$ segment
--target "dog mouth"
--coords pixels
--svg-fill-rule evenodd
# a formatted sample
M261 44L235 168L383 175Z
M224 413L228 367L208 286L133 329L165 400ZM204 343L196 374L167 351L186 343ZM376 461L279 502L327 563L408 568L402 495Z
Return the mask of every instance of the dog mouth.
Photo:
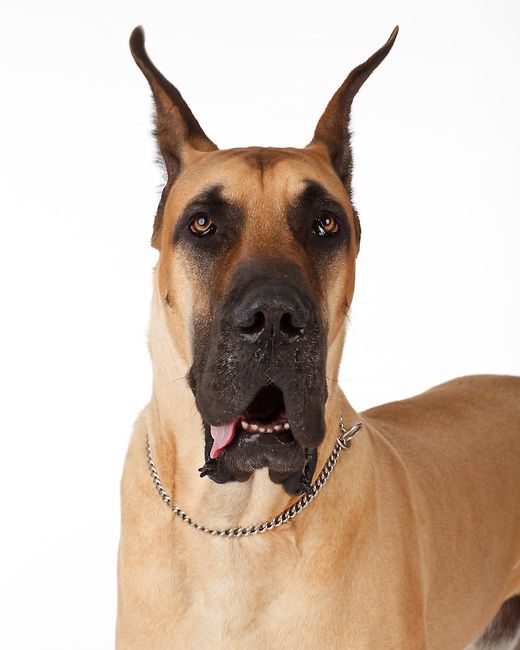
M222 425L210 425L210 433L213 443L209 454L211 459L217 459L227 447L238 444L262 440L269 442L268 435L273 437L272 442L285 444L294 442L290 424L286 414L285 404L282 390L274 384L270 384L261 388L247 407L244 412L231 421Z
M200 477L207 476L216 483L224 483L230 481L246 481L255 470L265 467L269 467L269 477L275 484L282 484L286 492L292 496L309 491L311 482L317 459L317 451L303 446L293 434L290 418L291 409L286 409L283 391L276 385L272 382L258 390L252 400L242 413L223 425L206 425L206 464L199 469Z

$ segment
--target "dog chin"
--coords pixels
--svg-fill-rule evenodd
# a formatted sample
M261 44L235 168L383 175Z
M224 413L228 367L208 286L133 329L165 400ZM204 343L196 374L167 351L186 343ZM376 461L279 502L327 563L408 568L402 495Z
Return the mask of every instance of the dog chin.
M270 479L277 483L281 483L294 474L303 472L305 461L305 449L294 439L289 430L279 433L259 433L239 432L232 444L222 451L216 460L222 464L224 468L238 480L247 480L255 470L268 466Z
M281 484L289 495L294 496L309 491L316 464L317 450L305 448L294 439L290 430L274 433L247 432L243 431L239 432L230 444L215 458L211 458L210 451L214 443L210 433L211 426L205 423L206 441L206 464L199 469L201 477L206 476L215 482L220 484L234 481L245 482L250 478L255 470L267 467L270 480L277 484Z

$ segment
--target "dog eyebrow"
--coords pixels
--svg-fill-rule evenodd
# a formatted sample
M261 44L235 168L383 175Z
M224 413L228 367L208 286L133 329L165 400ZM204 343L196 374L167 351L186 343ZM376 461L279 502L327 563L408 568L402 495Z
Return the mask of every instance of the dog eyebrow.
M306 185L296 198L295 203L297 204L309 206L315 206L319 205L325 209L328 208L332 210L344 219L348 224L348 217L342 205L327 191L325 187L318 182L310 179L305 180Z
M188 202L183 211L185 213L197 207L210 207L213 205L221 206L227 202L222 196L222 185L213 185L205 188L198 194L196 195Z
M186 222L191 218L199 211L206 211L214 215L222 215L232 212L236 213L235 206L229 201L222 196L223 185L218 184L206 187L189 201L184 208L178 221L174 229L173 237L175 241L179 240L186 228Z

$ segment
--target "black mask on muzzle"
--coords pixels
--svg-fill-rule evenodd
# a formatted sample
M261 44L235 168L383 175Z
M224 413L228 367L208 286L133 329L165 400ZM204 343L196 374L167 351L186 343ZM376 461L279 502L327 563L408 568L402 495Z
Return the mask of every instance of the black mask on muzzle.
M236 270L225 298L211 310L214 315L212 322L195 324L194 361L189 373L189 382L205 424L205 443L206 462L200 473L219 483L247 480L255 469L268 466L271 480L283 484L288 494L297 494L306 490L310 484L316 463L316 449L324 435L324 413L327 394L325 374L327 335L316 305L297 266L288 261L255 259L242 263Z

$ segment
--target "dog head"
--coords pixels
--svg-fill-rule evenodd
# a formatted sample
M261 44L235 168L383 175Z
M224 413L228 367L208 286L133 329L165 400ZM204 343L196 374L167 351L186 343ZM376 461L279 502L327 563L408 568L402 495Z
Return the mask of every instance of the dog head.
M170 334L188 367L187 379L205 427L206 464L201 472L216 481L247 480L254 470L268 466L270 479L283 484L289 493L300 493L312 473L316 449L324 437L328 352L334 346L341 349L345 320L354 292L355 262L360 242L360 224L351 199L352 160L349 136L350 105L359 88L389 52L397 35L397 27L384 46L353 70L331 100L318 123L311 143L306 148L247 148L220 150L206 135L177 89L156 69L145 51L143 28L135 28L130 40L132 54L151 86L156 108L156 137L168 176L154 222L152 245L160 251L158 274L162 303Z

